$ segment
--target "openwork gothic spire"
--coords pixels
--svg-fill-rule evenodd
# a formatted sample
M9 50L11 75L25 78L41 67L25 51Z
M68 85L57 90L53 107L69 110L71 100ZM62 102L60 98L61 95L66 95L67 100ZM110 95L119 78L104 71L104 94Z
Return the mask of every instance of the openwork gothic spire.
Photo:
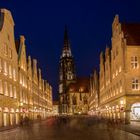
M62 54L61 58L62 57L71 57L72 56L71 51L69 40L68 35L67 26L65 26L64 35L64 44Z

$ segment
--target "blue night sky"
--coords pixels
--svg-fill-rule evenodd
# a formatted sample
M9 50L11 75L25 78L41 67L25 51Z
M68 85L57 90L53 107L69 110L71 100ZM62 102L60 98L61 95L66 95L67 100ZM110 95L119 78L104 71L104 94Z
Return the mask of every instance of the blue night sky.
M9 9L12 13L15 23L15 36L17 39L20 35L24 35L26 39L27 50L27 54L29 54L34 58L38 59L39 66L42 70L43 77L50 82L54 89L54 99L58 98L57 97L58 75L58 69L59 59L62 49L63 45L63 41L64 27L67 23L68 28L72 51L75 60L77 75L80 76L89 76L95 66L97 69L99 66L99 55L100 51L105 50L106 44L110 46L111 42L111 25L115 14L119 14L120 20L124 22L140 22L140 0L77 0L0 0L0 7Z

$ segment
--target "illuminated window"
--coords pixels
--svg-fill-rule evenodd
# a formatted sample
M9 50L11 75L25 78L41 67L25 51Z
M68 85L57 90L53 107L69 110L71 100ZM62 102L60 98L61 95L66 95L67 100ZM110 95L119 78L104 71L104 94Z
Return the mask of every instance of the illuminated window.
M20 84L22 84L22 74L20 72Z
M118 94L118 82L116 85L116 94Z
M113 95L115 96L115 87L114 85L113 92L114 94Z
M9 57L12 58L12 49L10 47L9 52Z
M17 98L17 93L15 85L13 89L14 91L14 98Z
M134 69L138 68L139 67L138 58L139 57L134 56L132 57L131 58L131 68Z
M15 82L16 80L16 71L14 67L13 69L13 78Z
M12 68L10 64L9 67L9 77L12 78Z
M137 78L133 78L132 81L132 89L135 90L139 90L139 80Z
M7 75L8 73L7 67L7 63L8 62L4 61L4 74Z
M113 73L113 78L114 80L115 76Z
M123 71L122 70L121 65L119 68L119 72Z
M120 79L120 93L122 93L122 81Z
M118 74L118 69L116 69L116 77Z
M0 57L0 72L2 72L2 61Z
M22 90L20 90L20 102L24 101L23 100Z
M13 97L12 85L10 83L9 88L10 97Z
M4 82L4 91L6 96L8 96L8 89L7 82Z
M0 94L3 94L3 91L2 80L0 80Z

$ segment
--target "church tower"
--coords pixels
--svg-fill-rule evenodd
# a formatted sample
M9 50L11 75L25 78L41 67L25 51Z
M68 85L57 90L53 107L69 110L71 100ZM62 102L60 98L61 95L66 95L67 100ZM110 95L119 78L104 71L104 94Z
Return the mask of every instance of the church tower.
M69 84L75 82L76 78L75 69L74 60L72 55L71 50L70 44L68 36L67 27L65 27L64 36L64 47L63 45L62 53L60 57L59 66L59 106L60 104L59 109L60 114L67 113L68 113L68 108L69 98L67 94L67 91L66 91Z

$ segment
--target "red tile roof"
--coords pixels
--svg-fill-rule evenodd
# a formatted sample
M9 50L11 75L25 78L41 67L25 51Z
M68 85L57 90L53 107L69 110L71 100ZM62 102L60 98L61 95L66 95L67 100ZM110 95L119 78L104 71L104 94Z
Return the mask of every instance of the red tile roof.
M68 87L68 92L81 92L82 93L83 92L88 93L89 91L89 78L80 78L82 77L78 78L77 79L75 83L71 83Z
M127 46L128 45L140 45L140 23L122 23L121 26L123 33L124 31L124 36L126 39Z

